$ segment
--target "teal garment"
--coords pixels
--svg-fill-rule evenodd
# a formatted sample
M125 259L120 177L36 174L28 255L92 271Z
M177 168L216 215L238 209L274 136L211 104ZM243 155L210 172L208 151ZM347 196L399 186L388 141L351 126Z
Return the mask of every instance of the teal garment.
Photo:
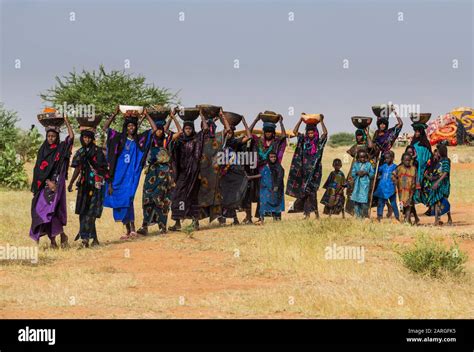
M450 194L450 160L447 158L443 158L437 162L434 168L429 168L426 176L423 180L421 192L420 193L422 202L427 206L431 207L438 202L442 202L443 198L448 199ZM434 183L438 181L443 173L447 173L447 175L439 184L438 188L434 189L432 188Z
M375 174L375 170L370 162L360 163L362 162L355 162L352 168L351 175L354 180L354 187L353 191L351 195L351 200L355 202L362 203L368 203L369 199L370 188L371 180ZM364 171L369 174L361 177L356 174L360 171Z
M424 174L427 167L428 162L431 158L432 154L430 150L424 146L420 145L417 141L413 146L416 152L417 175L416 180L416 188L415 193L413 198L415 203L422 203L421 196L421 185L423 181Z

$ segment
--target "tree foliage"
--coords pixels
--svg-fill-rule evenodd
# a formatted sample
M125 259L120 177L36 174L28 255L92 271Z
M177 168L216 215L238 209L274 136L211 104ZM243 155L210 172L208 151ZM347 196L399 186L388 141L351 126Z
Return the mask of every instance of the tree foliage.
M98 70L88 71L84 70L78 74L75 70L62 77L55 76L56 84L55 86L40 94L43 101L54 107L68 105L79 105L83 106L92 104L96 115L102 114L106 117L110 115L119 104L130 105L148 106L158 104L163 105L168 104L177 103L177 94L171 92L165 88L159 88L147 83L145 77L140 75L135 76L124 71L113 70L108 73L102 64ZM72 124L77 127L77 123L71 119Z

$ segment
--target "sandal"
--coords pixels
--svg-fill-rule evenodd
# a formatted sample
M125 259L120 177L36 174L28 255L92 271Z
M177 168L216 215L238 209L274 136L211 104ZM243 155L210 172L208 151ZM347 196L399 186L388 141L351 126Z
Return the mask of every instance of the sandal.
M137 232L133 231L131 233L130 231L129 237L132 238L138 238L139 236L139 234Z
M122 236L121 235L120 240L127 240L131 239L129 234L126 234Z

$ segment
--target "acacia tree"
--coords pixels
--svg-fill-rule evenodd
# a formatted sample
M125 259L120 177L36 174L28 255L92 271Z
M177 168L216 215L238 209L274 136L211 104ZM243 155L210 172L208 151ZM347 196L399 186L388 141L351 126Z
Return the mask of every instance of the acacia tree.
M74 70L67 75L62 77L55 76L56 84L55 86L40 94L43 101L53 106L74 105L94 105L95 114L100 114L106 117L112 113L118 104L135 105L143 106L172 104L177 103L177 93L170 92L169 89L156 87L152 84L147 84L144 76L128 74L124 71L112 70L108 74L102 64L98 70L89 71L83 70L80 74ZM77 122L71 118L73 125L77 128Z

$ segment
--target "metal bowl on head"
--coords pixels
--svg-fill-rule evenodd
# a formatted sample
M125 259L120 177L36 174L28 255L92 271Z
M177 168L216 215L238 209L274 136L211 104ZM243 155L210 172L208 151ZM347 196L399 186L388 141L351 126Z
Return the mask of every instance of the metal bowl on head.
M277 123L280 119L281 115L276 113L272 111L266 111L264 112L259 114L260 119L265 123L266 122Z
M186 108L178 110L177 111L178 116L179 116L182 121L192 121L196 120L199 116L200 112L198 108L192 107L190 108Z
M354 126L359 129L366 129L371 124L373 119L372 117L358 116L352 116L351 119Z
M59 127L63 125L64 123L64 117L55 110L57 109L49 108L45 108L43 112L43 113L37 115L38 121L45 127Z
M92 128L95 129L100 123L103 117L103 115L99 114L98 115L92 116L84 116L78 117L76 118L80 127L88 128Z
M372 106L372 110L375 116L379 118L381 117L385 118L389 118L390 114L394 111L394 109L393 105L382 104L380 105L376 105Z
M148 109L147 111L151 118L155 121L166 120L166 119L169 115L171 110L169 107L159 106L152 106L149 111Z
M212 119L217 117L222 107L208 104L199 104L201 105L196 105L196 108L201 109L204 117L207 119Z
M314 125L320 123L324 116L323 114L310 114L302 113L301 115L301 119L302 117L304 123Z
M243 115L237 114L238 113L224 111L223 113L225 118L229 123L229 124L233 126L237 126L241 121L243 117Z
M414 123L420 123L425 124L429 121L431 117L431 113L411 113L410 116L411 121Z

